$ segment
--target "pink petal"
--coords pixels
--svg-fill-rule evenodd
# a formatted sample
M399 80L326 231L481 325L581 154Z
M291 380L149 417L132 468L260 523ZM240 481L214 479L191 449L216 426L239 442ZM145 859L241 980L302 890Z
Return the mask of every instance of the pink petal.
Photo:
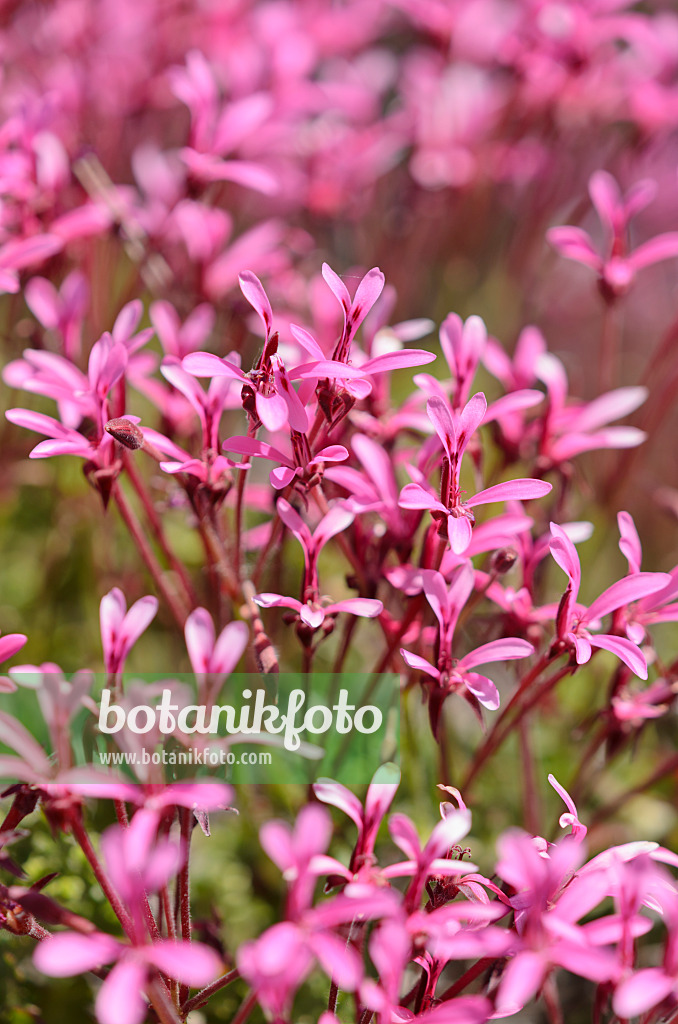
M255 398L256 411L263 425L269 432L274 433L282 428L287 424L288 418L287 404L281 395L275 393L268 395L264 395L260 392L257 392Z
M349 599L339 602L330 606L325 609L325 613L331 613L346 612L358 616L373 618L379 616L383 611L383 605L381 601L373 599L357 598L349 598Z
M351 306L351 300L348 290L339 276L331 269L327 263L323 263L322 268L322 276L342 306L344 310L345 315L347 315Z
M125 657L141 635L147 628L157 613L158 601L154 596L147 595L133 604L124 618L119 637L121 657Z
M291 429L304 433L309 429L308 415L298 394L294 388L284 367L280 362L278 369L274 370L274 379L277 393L282 397L286 405L288 422Z
M591 635L590 641L593 646L605 649L614 654L640 678L644 680L648 679L648 670L646 661L642 653L636 645L626 638L602 634Z
M429 492L419 485L411 483L404 486L400 494L398 502L399 507L409 509L421 510L426 509L434 509L448 514L448 509L439 501L432 496Z
M558 524L550 523L550 529L551 533L550 550L555 561L568 576L572 584L572 602L576 601L581 579L581 568L579 558L574 544L566 532Z
M500 705L500 699L499 694L495 685L490 679L480 674L472 672L464 672L463 675L464 682L467 688L478 700L481 704L489 710L496 710Z
M487 402L484 394L479 392L471 397L459 416L457 432L458 455L462 454L471 438L482 422L487 412Z
M313 545L316 555L330 539L346 530L354 520L354 513L344 504L340 502L334 505L326 514L317 526L313 536Z
M299 600L272 593L259 593L252 599L261 607L267 608L272 607L288 607L300 613L302 606Z
M214 647L215 637L214 624L211 616L205 608L196 608L187 618L184 628L185 641L193 671L197 673L203 673L209 671L209 665Z
M229 674L233 672L249 641L249 630L245 622L237 621L228 624L222 631L215 644L210 668L211 672Z
M300 471L297 469L282 467L271 470L269 477L271 485L275 490L281 490L288 486L293 481Z
M224 441L222 447L224 451L245 455L255 456L264 458L279 462L286 466L294 468L293 464L288 456L283 453L278 449L267 443L253 438L236 436Z
M575 656L576 660L579 665L588 663L592 655L592 644L590 639L584 636L580 636L570 633L568 637L574 645L575 651Z
M290 331L292 335L301 347L311 356L314 361L324 361L326 357L318 342L304 329L294 324L290 324Z
M593 246L589 235L580 228L564 226L551 228L546 233L546 240L564 257L584 264L600 272L602 268L602 261Z
M421 848L418 834L411 820L405 815L401 813L392 814L388 822L389 832L394 842L410 860L417 862L421 852Z
M469 507L497 501L514 500L529 500L543 497L552 490L552 486L549 482L528 478L519 478L495 485L480 492L466 502Z
M589 181L589 194L602 223L610 233L614 232L619 219L618 212L622 206L622 198L616 181L608 172L602 170L594 172Z
M416 670L421 671L437 679L441 678L439 670L423 658L406 650L401 647L400 653L408 666Z
M659 591L671 582L671 578L667 573L636 572L611 585L590 605L585 615L585 621L593 621L601 618L610 612L637 600Z
M192 987L204 986L213 980L219 974L222 967L222 960L215 951L202 943L183 941L160 941L152 944L145 948L144 953L146 960L170 977Z
M649 968L637 972L627 979L619 984L613 996L613 1005L614 1011L619 1017L628 1019L640 1016L653 1007L657 1005L675 990L675 979L669 976L660 968Z
M627 511L622 511L618 513L617 519L620 536L619 547L622 553L627 559L629 566L629 572L634 573L639 572L642 561L642 546L632 517Z
M34 952L33 959L37 968L45 974L56 977L69 977L109 963L117 957L123 948L116 940L109 936L98 932L86 935L69 932L52 936L40 942Z
M249 378L234 364L211 353L203 352L190 353L182 359L181 367L188 373L198 377L211 377L223 375L237 379L245 383L250 383Z
M532 644L522 639L516 638L507 638L491 641L482 645L463 657L458 664L466 669L470 669L475 667L493 662L515 659L526 657L534 653L534 648Z
M45 752L41 746L28 730L13 716L0 710L0 742L16 752L26 763L29 768L45 778L48 779L52 773L50 762Z
M325 612L321 609L313 607L307 604L302 604L299 611L300 617L303 622L311 628L316 629L322 625L325 617Z
M588 431L595 430L627 415L634 411L646 401L649 393L647 388L640 386L620 388L602 395L587 404L579 411L575 412L570 422L570 426L573 431Z
M427 400L427 413L444 448L448 458L452 460L457 449L456 433L449 406L441 398L433 397Z
M384 354L373 358L362 364L361 369L365 374L374 375L399 369L428 364L436 359L435 354L425 350L409 349Z
M313 791L317 799L322 802L336 807L348 815L361 831L363 826L363 808L357 797L341 784L330 780L322 780L313 785Z
M346 448L340 445L330 445L319 451L309 464L309 466L320 462L341 462L349 458L349 453Z
M356 291L350 310L349 323L348 325L351 337L355 333L383 291L386 276L376 267L370 270L361 280Z
M250 271L246 270L239 275L239 282L242 293L258 314L264 323L266 335L270 335L272 328L272 309L268 298L259 278Z
M143 994L147 976L147 969L144 963L130 957L117 964L105 980L98 993L95 1005L96 1017L100 1024L141 1024L147 1013L147 1002Z
M644 243L631 253L627 260L635 270L637 270L678 255L678 232L670 232L656 237Z
M27 641L27 637L22 634L8 634L0 638L0 662L6 661L23 648Z
M310 941L310 947L328 975L341 989L351 992L357 988L363 974L362 963L358 955L351 946L331 933L316 931Z
M472 536L472 528L470 520L464 515L457 517L450 515L447 522L449 543L453 552L457 555L463 554L469 546Z
M508 964L503 974L496 1003L498 1011L517 1012L537 993L545 977L547 964L539 954L527 951L518 953Z

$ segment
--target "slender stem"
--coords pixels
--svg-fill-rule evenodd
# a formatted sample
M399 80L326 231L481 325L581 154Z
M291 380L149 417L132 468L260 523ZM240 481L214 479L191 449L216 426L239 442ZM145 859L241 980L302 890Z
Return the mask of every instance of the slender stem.
M606 301L604 306L599 354L599 393L604 393L612 388L618 375L618 371L620 335L620 325L618 305L615 301Z
M209 1000L213 994L225 987L240 977L238 969L234 969L229 972L207 986L189 1000L183 1004L182 1011L184 1015L201 1006Z
M186 601L191 608L195 608L199 603L190 578L185 566L177 557L169 545L160 517L130 452L123 450L123 460L126 473L136 492L142 504L160 547L170 566L180 580L185 592Z
M485 957L478 961L471 967L455 982L446 989L439 998L441 1002L453 998L465 989L474 980L494 963L494 958L490 957Z
M163 570L158 561L124 492L116 480L113 489L113 495L122 517L138 549L140 554L156 585L182 631L189 610L184 605L167 581Z
M471 765L461 790L466 791L490 755L496 752L509 734L516 723L536 702L533 698L520 708L514 721L507 723L507 719L512 711L516 709L519 699L553 659L548 653L542 657L520 683L518 689L509 702L476 754ZM557 672L538 688L537 700L564 676L573 670L569 663Z
M165 986L156 980L152 980L148 982L146 989L147 995L156 1013L161 1024L181 1024L181 1020Z
M182 939L187 942L191 940L190 886L189 862L193 812L188 808L183 808L179 810L182 840L185 847L185 855L184 864L179 874L178 885L179 907ZM180 991L180 1002L183 1003L188 997L189 990L188 986L182 985Z
M256 993L250 993L242 1003L231 1023L232 1024L244 1024L256 1004Z
M248 470L239 470L236 498L234 552L235 574L238 581L241 576L241 544L244 492L247 474ZM249 462L249 457L245 457L244 461Z
M619 808L625 805L627 801L640 794L674 771L678 770L678 754L674 754L668 758L649 776L642 782L624 791L624 793L597 811L591 820L591 828L612 816Z
M176 939L176 929L173 912L172 911L168 886L165 884L162 888L160 893L163 912L166 923L167 931L169 938L173 940Z
M522 716L518 724L518 733L523 781L524 818L527 831L534 835L539 834L540 824L538 809L538 800L534 774L534 765L527 720L526 716Z
M100 886L128 937L133 939L133 925L131 919L102 866L93 847L79 815L75 815L72 820L71 825L73 833L87 859Z

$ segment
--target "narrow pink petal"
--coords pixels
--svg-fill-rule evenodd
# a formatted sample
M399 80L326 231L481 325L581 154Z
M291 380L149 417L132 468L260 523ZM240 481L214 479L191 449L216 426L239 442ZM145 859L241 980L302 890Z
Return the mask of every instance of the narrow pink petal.
M489 710L497 710L500 705L500 696L494 683L487 677L477 673L464 671L463 676L464 682L467 688L477 699L481 704Z
M620 535L619 548L626 558L629 565L629 572L634 573L639 572L642 562L642 546L632 517L627 511L619 511L617 519Z
M349 292L340 277L331 269L327 263L323 263L322 268L322 276L342 306L345 316L347 315L351 306L351 301Z
M602 634L591 635L590 641L593 646L605 649L614 654L622 661L640 678L644 680L648 679L648 670L645 657L636 645L626 638Z
M600 396L584 406L581 410L577 411L569 422L570 429L574 432L595 430L627 415L639 408L646 400L649 393L647 387L637 386L617 388Z
M440 671L425 659L402 648L401 647L400 653L408 666L416 670L421 671L437 679L440 679Z
M448 510L442 503L435 498L426 490L418 484L411 483L404 486L400 494L398 505L402 508L419 510L428 509L434 509L448 514Z
M294 324L290 324L290 331L292 335L301 347L311 356L314 361L324 361L326 358L324 353L317 341L304 329Z
M346 504L340 502L331 507L315 529L313 536L313 547L316 554L327 544L330 539L346 530L354 520L355 515Z
M580 228L564 226L551 228L546 233L546 240L564 257L584 264L600 272L602 268L602 261L593 246L589 235Z
M37 968L45 974L56 977L69 977L109 963L116 958L123 947L112 937L98 932L86 935L69 932L52 936L40 942L34 952L33 959Z
M260 280L253 272L246 270L239 275L239 282L242 293L263 321L267 337L271 333L273 316L270 302Z
M609 172L598 170L592 175L589 181L589 194L602 224L606 227L608 233L613 233L619 220L618 213L622 206L622 197L616 181Z
M343 601L331 605L325 609L325 613L337 613L344 612L363 617L373 618L379 616L383 611L383 605L381 601L375 599L359 598L350 598Z
M147 595L134 603L130 608L123 621L119 635L120 655L124 658L142 634L146 630L157 613L158 605L158 599L151 595Z
M528 478L519 478L494 485L480 492L466 502L469 507L497 501L514 500L529 500L543 497L552 490L552 486L549 482Z
M484 394L480 392L472 396L460 414L457 429L457 450L460 457L468 443L482 422L487 412L487 402Z
M445 629L449 619L450 607L450 598L447 584L441 573L433 570L423 570L421 574L423 579L423 589L427 599L438 620L441 630Z
M349 790L338 782L327 779L313 785L313 791L317 799L322 802L336 807L348 815L361 831L363 826L363 808L357 797Z
M576 601L581 581L581 568L579 558L574 544L566 532L558 524L550 523L550 529L551 533L550 550L555 561L568 576L572 584L572 602Z
M472 528L470 520L464 515L457 517L450 515L447 522L449 543L453 552L457 555L463 554L467 549L471 541L472 535Z
M269 478L272 487L276 490L281 490L288 486L295 478L299 474L299 470L286 467L280 467L270 471Z
M588 663L592 655L592 647L591 640L585 636L580 636L573 634L568 634L568 639L570 639L574 645L575 651L575 656L576 660L579 665Z
M245 383L250 383L249 378L234 364L211 353L203 352L194 352L185 356L181 363L182 369L196 377L228 376L239 380Z
M215 644L210 668L211 672L230 674L235 668L249 642L249 630L245 622L238 621L230 623L222 630Z
M267 608L272 607L288 607L300 613L302 606L299 600L272 593L259 593L252 599L261 607Z
M670 232L658 236L644 243L631 253L627 260L635 270L641 269L664 260L678 255L678 232Z
M349 324L350 334L354 334L376 302L383 290L386 278L379 268L374 267L362 279L358 286L350 309Z
M508 964L503 974L496 1003L497 1009L502 1012L517 1012L532 998L537 994L546 974L547 964L538 953L527 951L518 953Z
M435 396L428 399L427 406L427 413L444 448L448 458L452 460L457 448L456 432L449 406L440 398Z
M257 391L255 399L256 411L263 425L269 432L274 433L286 426L288 419L288 413L287 404L282 396L276 393L265 395Z
M589 607L585 615L585 621L593 621L601 618L612 611L661 590L672 580L668 573L636 572L616 582L606 589Z
M516 638L507 638L491 641L482 645L463 657L458 664L466 669L470 669L475 667L493 662L515 659L526 657L534 653L534 648L532 644L522 639Z
M312 629L318 629L322 624L325 617L325 611L319 608L313 607L308 604L301 604L299 614L302 621Z
M224 451L240 454L260 457L272 460L293 468L293 464L288 456L283 453L278 449L268 443L247 437L234 436L224 441L222 447Z
M351 992L357 988L363 973L361 960L355 950L343 940L329 932L316 931L310 941L310 947L328 975L341 989Z
M328 359L321 361L308 363L297 366L289 373L290 379L308 379L317 380L324 378L349 380L354 379L361 380L364 375L363 369L335 360Z
M349 453L346 448L340 445L330 445L319 451L309 465L312 465L318 462L341 462L349 458Z
M95 1005L96 1017L100 1024L141 1024L147 1013L147 1002L143 994L147 976L147 967L143 962L129 957L117 964L105 980L98 993Z
M275 387L278 395L282 397L286 406L288 423L291 429L304 433L308 430L309 426L308 414L283 365L280 363L274 374Z
M401 813L392 814L388 823L389 832L394 842L403 853L411 860L417 862L419 859L421 848L418 834L411 820L405 815Z
M197 673L204 673L208 671L214 647L215 633L212 617L206 609L198 607L187 618L184 628L185 641L193 671Z
M496 420L500 420L504 416L509 415L540 404L544 399L544 393L535 389L522 389L503 396L490 404L482 421L483 425Z
M219 974L222 967L222 960L213 949L199 942L173 941L155 942L144 949L145 959L168 976L192 987L204 986L213 980Z
M382 446L363 434L355 434L351 440L351 446L366 472L377 488L380 494L393 506L397 505L398 497L398 491L391 460Z
M428 364L436 359L435 354L425 350L409 349L384 354L373 358L362 364L361 369L365 374L374 375L399 369Z
M12 657L23 648L27 641L27 635L18 634L10 634L0 637L0 663Z
M627 979L619 984L613 996L613 1010L621 1018L630 1019L641 1015L661 1002L674 991L676 983L675 978L670 977L660 968L648 968L637 972Z
M13 716L0 710L0 741L23 758L28 766L37 773L48 779L52 772L50 763L46 754L42 747L23 724Z

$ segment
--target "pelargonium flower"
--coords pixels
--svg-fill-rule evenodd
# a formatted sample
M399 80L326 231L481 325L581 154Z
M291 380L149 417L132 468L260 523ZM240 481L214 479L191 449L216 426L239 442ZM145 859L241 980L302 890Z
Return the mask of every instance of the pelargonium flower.
M322 625L326 617L345 612L359 616L372 617L380 615L383 610L383 603L377 599L359 598L349 598L336 603L327 603L327 599L320 596L317 562L320 551L331 538L345 530L353 521L354 513L342 503L335 504L320 522L312 534L299 515L285 499L279 498L277 507L280 518L301 544L304 552L305 569L302 589L303 601L275 593L259 593L253 598L261 607L285 607L295 610L304 624L314 630Z
M105 667L107 674L113 675L121 672L130 650L155 616L158 608L158 600L154 596L148 595L135 602L128 610L125 597L121 590L116 587L102 598L100 606L100 624Z
M459 615L474 587L474 573L469 561L453 571L449 587L441 573L431 570L421 571L424 593L438 620L439 627L438 662L435 666L422 657L404 649L400 653L410 668L423 672L438 683L429 694L429 709L433 731L436 736L442 703L449 694L456 692L466 693L488 709L497 710L500 700L495 684L488 678L474 671L476 667L493 662L526 657L534 652L534 646L521 638L498 639L484 644L458 659L453 657L454 634Z
M573 650L577 664L584 664L590 660L593 647L603 648L613 653L637 675L646 680L649 673L644 655L635 643L625 637L606 634L595 634L590 631L607 614L663 589L671 582L671 577L665 573L639 572L626 577L611 585L587 608L576 603L581 581L581 566L575 546L565 531L558 524L551 523L551 553L559 566L567 574L569 582L557 613L556 624L557 638Z
M484 418L487 408L485 396L479 392L470 399L456 420L445 402L439 397L429 398L426 410L444 449L440 495L440 500L436 499L430 490L417 483L406 484L401 493L399 503L402 507L412 509L429 509L437 522L439 531L445 526L451 548L455 554L461 554L467 549L471 539L474 521L473 508L478 505L512 499L523 500L542 497L551 491L553 485L541 480L524 478L493 485L462 502L460 482L461 460L470 440Z
M596 171L589 180L589 193L604 229L605 237L603 248L598 250L588 233L577 227L553 227L547 233L547 240L565 257L585 265L596 271L603 296L610 302L625 294L631 286L638 270L678 255L678 232L661 233L631 251L627 239L628 225L631 218L651 202L657 191L656 183L650 179L637 182L623 197L614 178L606 171Z

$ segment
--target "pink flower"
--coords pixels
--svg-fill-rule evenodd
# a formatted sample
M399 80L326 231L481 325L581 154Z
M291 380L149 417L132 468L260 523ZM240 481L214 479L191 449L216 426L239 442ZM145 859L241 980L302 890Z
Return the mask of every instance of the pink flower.
M427 403L427 411L444 449L441 483L440 500L436 499L429 490L417 483L406 484L401 493L399 504L407 509L429 509L437 522L439 531L445 526L451 548L455 554L461 554L468 548L475 520L472 510L477 505L512 499L522 500L543 497L552 490L551 484L537 479L518 479L495 485L479 492L467 501L462 501L460 482L461 460L470 440L484 418L487 408L485 396L479 392L470 400L456 419L441 397L430 398Z
M656 194L656 183L650 179L637 182L623 197L614 178L606 171L598 171L589 179L589 192L604 230L605 236L602 250L597 250L590 236L578 227L554 227L547 232L547 239L563 256L592 268L598 275L600 289L606 301L613 301L627 292L633 283L637 271L661 261L678 255L678 231L659 235L631 250L627 238L629 220L649 204Z
M581 567L576 549L572 541L561 527L551 522L551 554L569 578L568 586L558 609L556 625L558 639L573 650L577 664L584 664L590 660L593 647L604 648L617 656L640 678L647 679L648 672L645 657L636 645L625 637L606 634L592 634L588 626L595 627L598 621L605 615L662 589L672 580L666 573L636 573L611 585L587 608L576 603L581 581Z
M246 623L238 621L228 623L216 639L212 617L205 608L197 608L187 617L184 628L185 640L192 667L200 686L204 685L206 676L212 677L211 688L216 695L226 677L234 671L249 641L249 631Z
M100 624L105 667L107 674L114 675L122 672L125 661L131 649L156 615L158 602L154 596L146 596L135 602L128 611L125 598L120 588L113 588L100 602Z
M404 649L399 651L410 668L423 672L434 679L438 685L429 693L429 709L433 730L436 736L441 705L447 696L456 692L467 693L476 701L491 710L496 710L500 703L498 691L490 679L473 671L478 666L492 662L523 658L535 652L533 645L520 638L498 639L482 645L459 659L453 657L454 634L458 618L474 587L474 574L470 563L466 562L453 571L449 587L440 573L430 570L422 571L424 593L438 620L439 630L439 649L438 664L434 666L425 659Z
M319 628L327 617L343 612L360 616L373 617L380 615L384 606L380 600L362 598L349 598L339 602L328 604L326 599L320 596L317 562L320 551L330 539L347 528L353 520L355 514L342 503L335 504L320 522L312 534L299 515L285 499L279 498L277 508L280 518L301 544L304 554L305 569L302 590L303 601L273 593L258 593L254 599L261 607L287 607L297 612L301 621L312 630Z

